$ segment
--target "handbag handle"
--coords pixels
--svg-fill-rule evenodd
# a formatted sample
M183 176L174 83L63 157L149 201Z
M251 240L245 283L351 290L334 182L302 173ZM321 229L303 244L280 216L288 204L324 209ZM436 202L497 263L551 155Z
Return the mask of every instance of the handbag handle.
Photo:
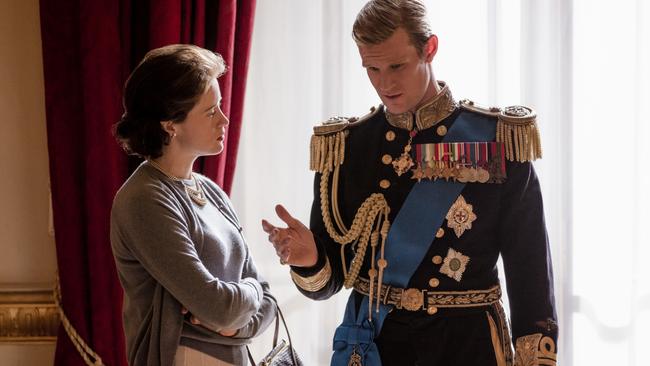
M279 334L279 323L281 319L288 339L289 345L289 350L291 354L293 362L293 365L297 366L298 364L296 356L294 352L293 344L291 338L288 327L282 312L277 301L273 296L269 294L264 295L272 299L276 306L275 326L272 346L273 350L277 345L278 338ZM256 365L249 348L248 345L246 347L250 363L254 366Z

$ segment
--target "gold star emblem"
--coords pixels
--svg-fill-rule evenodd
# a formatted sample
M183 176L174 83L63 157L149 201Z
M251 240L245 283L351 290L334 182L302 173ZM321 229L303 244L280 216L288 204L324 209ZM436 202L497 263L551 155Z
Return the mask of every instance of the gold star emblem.
M455 250L451 248L449 248L448 252L439 271L444 274L453 279L460 282L465 271L470 258Z
M444 167L442 170L441 174L442 178L446 179L448 182L453 175L453 169L450 167Z
M433 167L427 166L423 171L423 175L430 180L434 179L435 175L435 172Z
M417 179L418 182L420 182L422 178L424 178L425 177L423 171L419 165L418 167L412 170L412 175L411 179Z
M476 220L477 216L473 212L473 206L467 203L461 194L449 210L446 216L448 227L453 229L458 238L464 233L464 231L472 228L472 222Z

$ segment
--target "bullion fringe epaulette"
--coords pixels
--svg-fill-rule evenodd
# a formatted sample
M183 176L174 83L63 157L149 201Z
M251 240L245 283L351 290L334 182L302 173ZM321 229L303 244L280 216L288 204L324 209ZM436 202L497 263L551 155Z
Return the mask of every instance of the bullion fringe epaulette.
M486 107L480 106L470 100L464 99L460 103L461 108L471 111L498 118L496 136L496 141L504 144L506 158L511 161L523 162L535 160L542 157L541 141L539 132L536 121L536 114L534 110L525 106L511 106L503 108L493 107Z
M379 111L379 108L372 107L369 113L359 118L355 117L348 118L344 117L333 117L324 122L320 125L314 127L314 133L311 138L310 147L310 170L322 173L326 170L332 172L336 166L343 164L345 152L345 141L349 131L347 130L368 120Z

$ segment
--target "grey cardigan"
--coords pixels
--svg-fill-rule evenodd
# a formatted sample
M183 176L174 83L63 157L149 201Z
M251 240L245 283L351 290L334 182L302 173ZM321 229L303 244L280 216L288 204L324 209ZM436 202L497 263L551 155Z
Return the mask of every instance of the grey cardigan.
M218 208L227 220L207 222L198 215L183 187L184 182L171 180L151 165L145 162L138 167L116 194L111 213L111 242L120 281L124 289L123 318L129 364L133 366L155 365L172 366L177 347L181 343L231 363L246 364L243 345L267 328L275 316L276 306L270 295L268 284L260 279L242 235L236 215L226 194L210 179L197 174L210 203ZM180 312L183 305L202 322L200 326L191 324ZM215 332L222 329L239 329L234 337L225 337ZM210 227L220 223L222 227Z

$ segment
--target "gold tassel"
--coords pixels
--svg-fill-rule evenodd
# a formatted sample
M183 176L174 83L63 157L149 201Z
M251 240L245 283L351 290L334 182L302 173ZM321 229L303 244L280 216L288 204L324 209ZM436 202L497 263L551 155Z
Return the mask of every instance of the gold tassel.
M534 111L526 107L516 106L507 108L500 113L497 125L496 137L497 141L504 144L506 157L509 161L525 162L532 161L542 157L542 151L539 131L536 124Z
M330 135L312 135L310 143L310 170L322 173L325 171L332 172L336 166L340 165L344 162L345 148L345 141L348 131L340 131Z
M497 142L503 143L505 147L506 159L513 161L523 162L536 160L542 157L542 145L540 139L539 131L534 120L525 123L517 124L499 119L497 126Z

